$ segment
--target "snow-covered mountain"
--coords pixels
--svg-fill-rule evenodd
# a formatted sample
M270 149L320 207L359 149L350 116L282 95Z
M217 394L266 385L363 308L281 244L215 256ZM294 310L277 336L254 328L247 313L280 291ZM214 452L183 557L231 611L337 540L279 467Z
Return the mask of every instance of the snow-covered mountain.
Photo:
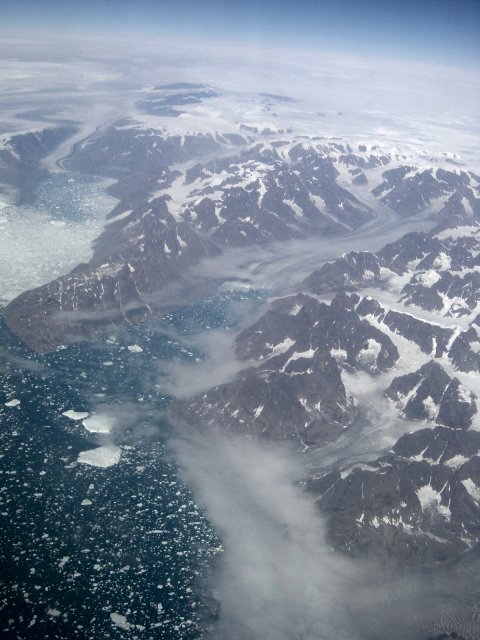
M480 542L480 417L478 413L480 327L477 320L480 308L479 289L471 285L471 277L478 277L479 227L476 223L424 233L409 234L375 254L355 252L325 265L304 282L314 295L301 293L274 301L262 317L238 336L236 346L238 357L250 364L233 381L172 406L173 414L205 428L212 424L262 438L291 440L298 448L314 449L325 444L348 439L354 441L374 402L385 406L375 418L386 422L378 428L393 441L387 451L375 459L374 448L352 448L353 454L306 479L307 489L317 496L319 508L328 516L330 541L335 547L355 554L367 552L411 563L435 563L458 558ZM371 383L376 392L365 395L361 389Z
M76 145L63 166L116 179L110 191L120 199L97 243L92 260L44 286L21 295L6 308L7 325L27 344L37 351L48 351L61 344L103 333L110 325L137 320L155 312L155 300L165 295L165 286L184 283L185 293L198 285L188 284L188 269L206 257L227 253L232 248L263 247L272 243L351 234L366 224L415 216L474 220L479 214L479 183L475 173L460 165L459 159L444 155L426 157L363 143L296 134L291 128L262 128L239 122L231 124L229 131L168 132L165 128L155 128L140 121L122 118ZM214 98L185 88L178 90L189 105ZM411 282L409 296L421 296L423 281ZM448 287L453 297L455 284L444 281L438 285L437 305L442 296L439 287ZM473 270L468 277L474 288L476 275Z
M479 542L478 409L480 358L480 188L478 175L455 154L419 152L386 145L301 133L289 126L272 126L273 110L284 110L281 123L295 103L279 95L256 96L255 119L241 119L234 109L226 127L224 110L218 128L188 129L182 120L199 125L202 111L224 97L210 87L180 83L153 88L136 104L138 118L119 118L76 144L62 167L115 179L110 190L119 200L97 240L91 260L45 285L21 294L4 309L7 326L32 349L46 353L60 345L90 338L121 324L138 321L200 295L207 283L216 287L223 274L212 282L201 274L205 260L274 247L279 254L290 243L337 237L360 238L363 230L387 223L400 228L406 218L430 222L431 232L411 232L376 252L357 250L319 266L289 296L275 299L262 317L236 337L236 354L243 366L234 379L191 398L175 401L169 415L207 429L210 425L264 439L288 441L309 453L327 445L332 448L366 423L369 402L389 410L390 445L363 449L335 464L318 464L305 484L317 497L319 508L329 515L329 533L333 546L353 552L380 548L390 555L416 563L454 558ZM2 162L26 163L34 140L46 147L50 135L45 133L4 142ZM361 393L362 380L375 390L371 395ZM158 119L174 123L171 129L153 124ZM44 154L38 151L35 156L38 168Z

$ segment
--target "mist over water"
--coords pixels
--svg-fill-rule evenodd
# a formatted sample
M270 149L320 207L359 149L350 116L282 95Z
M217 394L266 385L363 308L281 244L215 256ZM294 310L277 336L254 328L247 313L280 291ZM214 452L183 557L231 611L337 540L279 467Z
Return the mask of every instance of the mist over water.
M298 481L305 475L304 459L286 446L267 444L214 431L209 434L196 432L178 424L177 435L170 443L182 470L182 477L193 490L196 499L205 510L223 543L223 550L212 578L211 590L218 607L218 620L210 629L207 637L213 640L307 640L337 638L344 640L425 639L433 600L432 586L427 579L407 573L403 577L392 567L380 567L373 561L353 559L333 551L326 539L326 522L311 496L304 492Z
M293 483L301 471L293 456L280 448L262 446L250 440L222 436L218 433L213 436L192 436L187 439L176 439L173 444L188 483L195 487L199 498L220 535L225 550L213 588L213 596L219 600L220 612L219 622L211 631L211 638L228 638L232 640L247 638L283 639L315 637L319 626L324 624L345 638L354 638L351 622L347 617L339 617L338 602L352 576L351 562L334 557L325 543L324 527L313 505Z

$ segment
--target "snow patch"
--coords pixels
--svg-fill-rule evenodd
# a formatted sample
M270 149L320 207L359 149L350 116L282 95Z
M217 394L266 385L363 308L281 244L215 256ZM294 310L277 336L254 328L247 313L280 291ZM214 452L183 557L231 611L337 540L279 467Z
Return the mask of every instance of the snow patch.
M298 304L295 304L293 308L289 311L289 315L294 316L296 316L302 308L302 305L297 303Z
M428 416L428 420L433 420L437 417L438 413L438 407L436 403L434 401L431 396L428 396L422 401Z
M436 236L439 240L443 240L449 238L455 240L466 236L470 237L474 235L480 231L480 227L473 225L469 225L467 226L460 226L444 230L436 234Z
M348 355L346 350L339 348L337 349L332 349L331 348L330 353L333 358L338 361L342 361L347 359Z
M453 457L445 462L444 464L449 467L455 469L457 469L470 459L462 455L458 454Z
M367 365L375 364L380 353L382 348L380 343L373 339L368 339L367 346L362 349L359 353L358 357L358 361L362 364Z
M426 287L430 288L439 281L441 277L435 270L429 270L424 272L417 274L416 279L420 284Z
M430 483L421 487L415 492L420 502L423 511L434 509L438 511L440 515L449 521L451 514L450 509L446 506L441 504L441 494L432 487Z
M264 405L261 405L255 409L254 413L254 417L255 419L259 417L261 414L264 408Z
M475 502L480 503L480 488L469 478L466 479L461 481L463 485L468 493L474 500Z
M287 337L282 342L275 345L267 342L266 347L270 349L272 355L279 355L284 353L288 351L295 343L292 339Z
M435 259L433 263L433 267L441 271L446 271L451 269L451 259L448 255L443 252L441 252Z

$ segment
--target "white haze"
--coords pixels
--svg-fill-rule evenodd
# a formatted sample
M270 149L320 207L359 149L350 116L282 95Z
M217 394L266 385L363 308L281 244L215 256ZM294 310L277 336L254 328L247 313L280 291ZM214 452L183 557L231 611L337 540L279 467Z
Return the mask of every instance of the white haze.
M201 350L202 356L195 363L180 361L165 362L160 365L161 376L158 385L164 393L172 395L178 398L185 398L212 388L217 385L225 383L234 379L236 373L245 367L245 363L237 360L234 350L234 333L223 330L213 330L195 336L191 343L194 348ZM183 339L184 344L188 343Z
M241 282L279 294L297 291L303 280L326 262L335 260L342 255L351 251L378 251L386 244L394 241L411 231L429 231L436 225L435 219L424 213L414 216L404 218L390 210L384 214L377 211L376 218L358 230L335 237L320 237L312 239L272 243L268 247L256 246L230 250L227 255L206 259L192 269L192 273L214 278L237 279Z
M298 103L278 106L277 116L272 121L279 125L292 124L297 132L315 135L341 135L420 149L425 146L438 151L453 146L458 151L462 148L474 158L479 136L478 107L480 96L480 76L473 70L384 59L362 59L336 55L323 51L303 51L299 49L262 49L223 43L134 40L122 39L121 43L107 38L71 38L67 41L54 34L37 35L35 39L5 39L0 49L2 55L0 88L2 92L2 130L8 125L16 131L33 123L16 118L21 96L21 111L54 106L57 113L49 118L71 118L79 122L85 135L120 114L143 118L134 106L143 89L150 89L157 84L182 81L207 83L233 96L234 100L212 100L204 118L150 118L148 122L167 127L171 131L191 124L193 128L232 127L232 121L241 122L260 116L253 100L257 92L283 94L297 99Z
M432 597L428 582L414 576L396 577L394 572L343 556L333 551L327 542L325 522L311 497L296 482L306 473L300 456L283 447L263 444L245 438L216 433L193 433L181 426L172 445L183 470L184 479L193 488L197 501L205 508L223 543L223 552L213 579L213 596L219 605L219 619L207 636L213 640L314 640L337 638L345 640L421 639L430 611L421 609Z

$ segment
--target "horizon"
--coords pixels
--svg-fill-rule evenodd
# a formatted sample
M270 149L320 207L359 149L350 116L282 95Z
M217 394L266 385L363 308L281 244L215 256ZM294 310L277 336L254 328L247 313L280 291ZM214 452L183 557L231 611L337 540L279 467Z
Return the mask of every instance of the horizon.
M480 2L468 0L457 2L436 0L420 3L409 0L400 4L387 1L365 0L361 3L345 0L335 3L304 0L295 3L290 0L279 3L268 0L258 5L249 0L237 5L231 5L222 0L211 0L200 5L190 0L177 1L174 6L147 0L142 0L133 6L123 0L96 2L59 2L55 0L28 1L20 3L0 2L4 37L17 39L29 31L41 37L50 36L77 36L102 37L152 40L165 37L176 40L216 42L270 49L293 49L370 59L375 58L410 61L477 69L480 61Z

